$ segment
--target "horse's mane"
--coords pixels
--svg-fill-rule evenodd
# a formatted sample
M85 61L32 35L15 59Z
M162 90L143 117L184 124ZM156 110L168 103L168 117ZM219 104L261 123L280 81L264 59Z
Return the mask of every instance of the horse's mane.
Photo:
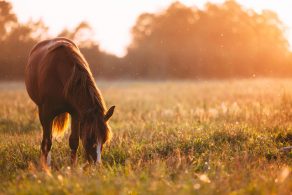
M88 111L89 113L85 113L86 115L90 114L93 115L97 115L97 111L101 117L104 117L106 111L106 107L103 99L99 90L96 85L89 66L86 60L82 54L77 46L71 41L67 39L63 38L57 38L54 43L48 48L48 52L51 52L61 47L65 48L65 50L71 58L71 59L74 64L73 70L70 77L64 87L64 95L69 98L73 97L77 94L84 94L88 93L92 102L96 107ZM97 135L101 140L107 141L110 137L111 132L107 127L103 130ZM100 119L96 119L100 121L94 121L95 124L92 124L91 131L95 131L93 130L97 128L93 126L101 123ZM91 132L91 134L96 134L96 132ZM95 112L91 114L90 112Z
M70 77L65 85L64 90L65 97L66 96L68 96L76 94L77 90L83 89L87 89L91 98L92 102L99 106L98 107L103 115L105 111L105 104L100 92L97 87L96 85L89 66L86 60L82 54L77 46L71 41L67 39L63 38L57 38L56 40L55 38L55 43L51 45L48 49L48 52L52 52L58 48L63 47L67 52L74 64L73 70ZM80 87L76 87L76 83L81 84Z

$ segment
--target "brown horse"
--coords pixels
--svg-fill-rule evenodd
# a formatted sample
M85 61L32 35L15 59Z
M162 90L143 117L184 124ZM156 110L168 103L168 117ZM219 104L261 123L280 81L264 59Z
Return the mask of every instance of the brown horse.
M106 112L105 104L101 94L96 85L88 64L78 48L72 41L65 38L54 38L56 39L46 40L36 44L31 51L26 69L26 73L25 82L28 94L38 107L40 121L43 128L43 136L41 144L41 162L50 166L50 151L52 143L52 139L53 133L61 133L66 130L69 120L69 113L71 116L71 134L69 138L69 143L71 150L71 158L72 164L76 164L77 159L76 154L79 143L79 138L81 139L86 153L86 157L89 162L97 162L101 161L101 153L103 144L110 140L111 132L108 122L114 111L114 105Z

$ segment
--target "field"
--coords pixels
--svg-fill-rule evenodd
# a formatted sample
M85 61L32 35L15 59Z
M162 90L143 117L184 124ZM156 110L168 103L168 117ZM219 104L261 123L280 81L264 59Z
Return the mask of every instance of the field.
M70 167L69 156L68 133L62 138L54 138L52 152L52 170L42 171L38 165L42 132L38 117L36 108L27 95L22 83L0 83L0 194L137 194L276 194L292 194L292 152L278 150L283 147L292 145L292 80L268 79L252 79L250 80L198 81L134 82L111 82L97 81L108 106L113 105L117 106L110 123L114 134L112 141L104 150L102 157L104 164L97 166L85 167L82 147L79 148L79 162L76 168Z

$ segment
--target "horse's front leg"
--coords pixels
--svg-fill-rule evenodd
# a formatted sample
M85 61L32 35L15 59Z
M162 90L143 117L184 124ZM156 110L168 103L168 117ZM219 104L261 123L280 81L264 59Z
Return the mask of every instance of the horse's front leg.
M40 119L43 129L43 136L41 144L41 165L45 167L51 165L51 156L50 152L52 144L52 125L53 121L51 117L49 117L44 113L42 109L39 110L39 115Z
M71 151L71 163L74 167L77 163L77 152L79 144L79 135L80 123L78 117L73 115L72 117L71 126L71 134L69 138L69 144Z

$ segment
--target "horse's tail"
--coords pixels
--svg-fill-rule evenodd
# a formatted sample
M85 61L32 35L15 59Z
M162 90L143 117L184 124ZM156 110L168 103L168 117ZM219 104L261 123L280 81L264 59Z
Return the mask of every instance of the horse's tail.
M66 113L63 113L55 117L53 121L53 125L52 130L53 128L53 134L56 136L62 136L64 133L68 128L70 119L69 114L69 113L64 112Z

